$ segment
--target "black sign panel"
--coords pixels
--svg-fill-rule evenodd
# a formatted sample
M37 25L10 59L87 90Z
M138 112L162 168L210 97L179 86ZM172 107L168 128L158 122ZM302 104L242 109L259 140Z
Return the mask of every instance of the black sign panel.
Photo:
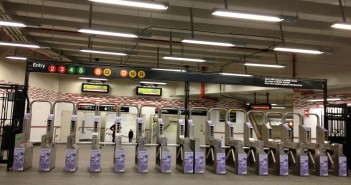
M131 108L127 107L121 107L121 108L120 112L124 112L129 113L129 109Z
M176 109L162 109L162 114L175 115L179 114L178 113L178 110ZM159 110L157 109L155 109L155 114L158 114Z
M117 106L113 105L100 105L99 107L99 111L115 112L116 112L117 108Z
M236 113L234 112L230 112L230 116L229 114L230 118L229 116L229 121L235 123L236 121Z
M192 110L191 115L194 116L207 116L207 111L203 110ZM181 111L181 115L185 115L185 111L183 108Z
M267 110L271 109L271 104L250 104L250 110Z
M143 68L138 68L116 67L108 65L103 66L98 66L85 64L71 63L58 63L42 61L28 62L27 63L30 72L36 72L57 74L74 75L102 78L118 78L141 79L177 81L183 81L205 83L221 84L242 85L253 86L268 87L291 88L323 90L326 80L293 79L287 78L264 77L258 76L249 77L231 76L225 76L213 73L188 72L184 73L164 71L159 71Z
M94 84L86 83L82 83L82 92L86 92L99 93L109 93L110 89L110 86L106 84Z
M80 104L82 105L78 105L78 110L85 111L95 111L96 106L94 105L84 104Z

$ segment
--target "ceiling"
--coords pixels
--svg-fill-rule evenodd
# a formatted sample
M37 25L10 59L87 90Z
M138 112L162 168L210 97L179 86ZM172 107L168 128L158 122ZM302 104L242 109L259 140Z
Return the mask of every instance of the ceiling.
M47 48L37 50L19 49L15 52L19 55L24 55L32 58L58 60L73 62L106 63L118 65L126 65L150 67L164 67L181 68L188 66L194 70L199 70L201 66L207 66L208 71L220 71L222 66L229 63L223 70L227 72L248 73L258 75L263 75L293 77L326 78L322 70L331 75L337 73L340 68L351 67L350 61L337 57L342 55L349 56L351 39L351 33L347 31L335 30L330 27L332 23L342 21L341 11L337 0L291 0L287 1L277 0L228 0L228 9L289 16L298 16L298 22L283 22L281 30L279 23L267 23L215 17L211 15L213 8L224 8L224 0L161 0L170 4L167 11L153 11L141 9L95 3L92 3L91 28L121 32L141 33L148 36L138 39L131 39L103 36L91 36L92 48L103 50L126 51L132 54L127 57L119 57L104 55L89 54L80 52L79 48L87 48L89 35L76 32L78 28L89 27L89 17L90 1L83 0L2 0L0 4L1 11L0 18L24 22L30 27L20 29L4 27L0 29L0 40L28 41L36 43ZM313 56L297 55L297 61L309 61L309 65L317 70L306 69L307 64L301 64L293 69L292 54L272 52L272 45L283 45L284 39L286 46L305 48L320 49L331 51L331 54L322 56ZM179 43L182 38L191 38L190 8L193 13L194 38L209 40L234 42L240 45L236 47L228 48L195 45ZM164 61L162 56L171 54L170 48L172 48L172 54L193 57L206 58L208 62L201 64ZM234 63L245 61L286 64L286 69L266 69L247 67ZM5 56L15 53L13 48L0 47L0 55ZM351 2L342 0L346 15L351 14ZM172 36L172 44L169 43ZM351 82L347 82L347 87ZM342 88L339 83L338 88Z

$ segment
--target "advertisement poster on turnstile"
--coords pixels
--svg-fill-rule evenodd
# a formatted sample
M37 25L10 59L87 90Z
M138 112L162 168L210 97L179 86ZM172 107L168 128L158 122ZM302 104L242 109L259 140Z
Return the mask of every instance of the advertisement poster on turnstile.
M338 171L339 169L339 173L340 175L338 176L345 176L346 178L347 174L347 158L345 157L339 157L339 167Z
M204 173L205 164L205 160L204 153L202 152L195 152L195 164L194 168L195 174Z
M319 176L328 176L328 160L327 156L321 156L320 159L320 172Z
M308 176L309 174L309 169L308 156L300 156L300 176Z
M65 171L70 172L68 171L72 171L72 172L76 170L77 154L77 150L75 149L67 149L66 154L65 167Z
M90 172L99 172L101 168L101 150L93 150L91 151L90 164Z
M139 151L138 154L138 172L140 173L144 173L148 172L148 151Z
M243 175L247 174L247 154L238 154L238 174Z
M125 170L125 154L124 150L117 150L115 154L115 163L114 168L115 172L124 172Z
M226 158L225 153L217 153L217 159L216 163L217 161L216 172L218 174L225 174L226 172Z
M51 153L51 149L41 149L40 155L39 166L39 171L50 171L50 167Z
M185 152L184 155L184 162L183 160L184 165L183 163L184 169L184 173L193 173L194 169L193 168L193 161L194 163L193 156L194 158L193 153L194 152Z
M162 173L170 173L171 171L171 153L169 152L162 152L161 159L162 159L161 162L161 169Z
M24 166L24 159L25 149L23 148L15 148L14 150L14 154L13 169L14 171L18 171L23 170Z
M288 175L289 171L288 162L288 155L280 155L280 175Z
M268 159L267 155L263 154L260 154L259 157L259 175L267 175L268 173Z

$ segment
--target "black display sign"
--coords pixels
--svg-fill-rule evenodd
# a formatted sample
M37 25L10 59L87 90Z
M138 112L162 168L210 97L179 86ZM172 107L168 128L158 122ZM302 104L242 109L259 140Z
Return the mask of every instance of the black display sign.
M159 71L143 68L138 68L116 67L110 65L100 66L91 65L87 64L69 63L41 61L27 61L29 72L35 72L56 74L75 75L102 78L118 78L141 79L172 81L183 81L203 83L224 84L253 86L268 87L289 88L308 89L323 90L326 80L302 79L279 78L271 77L254 76L252 77L228 76L219 75L218 73L211 73L189 72L184 73L165 71Z
M178 113L178 110L176 109L162 109L162 114L175 115L179 114ZM155 114L158 114L159 112L159 110L157 109L155 109Z
M109 85L105 84L94 84L86 83L82 83L82 92L86 92L99 93L109 93L110 87Z
M146 87L137 87L136 90L136 94L139 95L154 96L162 96L162 88L158 88Z
M236 121L236 112L230 112L229 117L229 121L235 123Z
M100 105L99 107L99 111L105 112L103 111L110 112L116 112L117 108L117 106L115 105ZM129 107L121 107L120 112L129 112Z
M271 104L250 104L250 110L267 110L271 109Z
M205 110L192 110L191 115L194 116L207 116L207 111ZM183 108L181 111L181 115L185 115L185 111Z
M90 105L86 104L88 105L83 104L85 105L82 104L80 105L78 105L78 110L85 111L95 111L96 106L94 105Z

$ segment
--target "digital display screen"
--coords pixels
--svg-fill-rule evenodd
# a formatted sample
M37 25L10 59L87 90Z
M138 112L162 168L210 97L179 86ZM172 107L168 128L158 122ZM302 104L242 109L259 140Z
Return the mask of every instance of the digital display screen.
M162 94L162 88L158 88L144 87L137 87L136 90L136 94L139 95L154 96L161 96Z
M95 84L83 83L82 86L82 92L86 92L101 93L109 93L110 88L109 85L103 84Z
M267 110L271 109L271 104L250 104L250 109L253 110Z

